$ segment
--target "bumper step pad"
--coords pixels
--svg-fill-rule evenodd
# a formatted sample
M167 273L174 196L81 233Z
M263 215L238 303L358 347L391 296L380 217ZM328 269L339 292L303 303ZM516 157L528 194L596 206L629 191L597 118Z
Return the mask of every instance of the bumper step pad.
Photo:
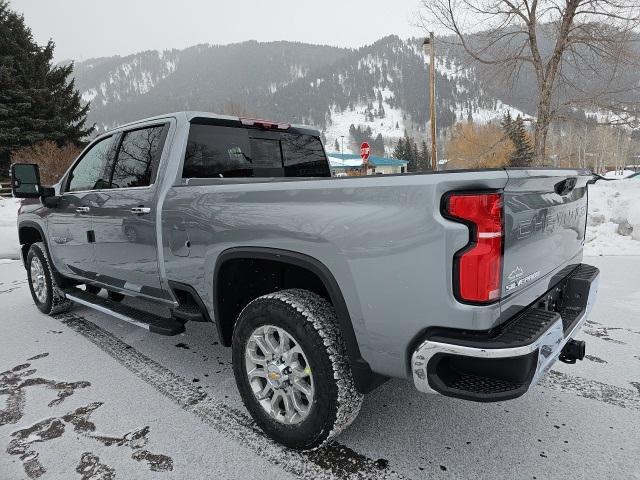
M484 394L488 395L503 394L509 392L516 391L522 388L524 384L520 383L510 382L505 380L465 374L463 374L450 384L449 387L456 390L477 394Z
M170 336L179 334L185 331L184 324L174 318L158 316L91 293L75 288L64 291L68 299L80 304L115 317L119 319L148 330L154 333Z
M494 349L503 348L512 348L527 345L533 343L561 317L559 313L531 307L497 330L487 334L479 335L463 332L451 332L455 334L435 335L430 336L430 340L434 342L440 342L468 347Z

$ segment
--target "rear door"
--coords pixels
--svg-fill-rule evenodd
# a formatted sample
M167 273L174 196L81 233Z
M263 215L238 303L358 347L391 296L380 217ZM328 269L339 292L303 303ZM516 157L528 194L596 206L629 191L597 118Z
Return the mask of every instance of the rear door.
M587 182L590 177L584 171L572 170L538 170L507 170L509 179L504 191L505 234L503 280L503 297L516 294L535 284L549 284L539 281L567 266L580 263L585 234L587 210Z
M155 213L154 209L156 202L156 179L159 162L168 128L168 122L125 131L118 136L116 153L110 179L110 189L100 192L99 206L92 209L95 238L95 269L100 275L99 281L107 285L153 297L167 297L161 286L159 273Z

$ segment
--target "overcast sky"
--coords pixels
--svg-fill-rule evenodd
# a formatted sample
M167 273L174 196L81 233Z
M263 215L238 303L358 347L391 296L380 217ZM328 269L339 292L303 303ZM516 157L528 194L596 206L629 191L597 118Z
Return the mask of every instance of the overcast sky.
M72 59L85 59L99 56L124 55L148 49L182 48L201 43L224 44L253 39L260 41L285 40L353 47L359 47L389 34L396 34L403 38L422 34L414 25L414 15L418 8L418 0L225 0L108 0L65 0L61 1L41 0L10 0L13 9L23 14L38 43L42 44L52 38L56 43L55 60Z

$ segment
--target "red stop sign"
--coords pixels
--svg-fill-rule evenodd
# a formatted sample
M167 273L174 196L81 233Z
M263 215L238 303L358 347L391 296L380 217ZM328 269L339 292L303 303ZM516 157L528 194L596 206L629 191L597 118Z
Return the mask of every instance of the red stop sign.
M371 152L370 146L367 142L363 142L360 147L360 155L362 159L365 164L367 163Z

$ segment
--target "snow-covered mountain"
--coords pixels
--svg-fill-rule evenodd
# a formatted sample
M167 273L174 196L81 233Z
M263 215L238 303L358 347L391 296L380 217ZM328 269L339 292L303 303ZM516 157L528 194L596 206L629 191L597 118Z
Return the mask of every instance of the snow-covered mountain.
M100 130L128 121L165 112L189 109L265 117L315 125L323 130L329 151L344 139L345 150L354 150L356 144L349 135L349 126L355 125L371 131L371 139L382 134L388 147L407 130L415 136L425 131L427 118L427 65L418 39L403 40L395 36L389 36L357 50L290 42L246 42L222 46L200 45L182 50L148 51L128 56L86 60L75 64L76 84L86 101L91 101L90 122L95 122ZM534 112L530 94L527 99L528 78L524 78L518 90L494 88L490 72L465 67L459 50L442 47L438 53L436 76L438 129L442 132L457 122L470 120L485 122L502 117L508 111L526 116Z

